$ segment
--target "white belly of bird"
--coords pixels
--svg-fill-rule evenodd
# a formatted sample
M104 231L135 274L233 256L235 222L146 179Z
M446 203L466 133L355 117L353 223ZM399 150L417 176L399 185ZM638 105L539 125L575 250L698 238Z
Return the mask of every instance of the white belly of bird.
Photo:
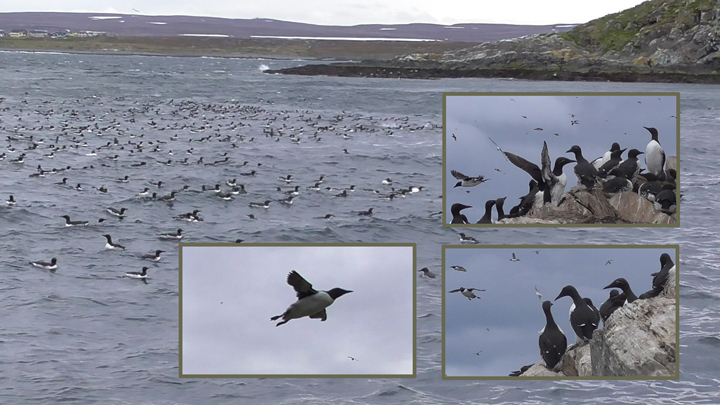
M656 175L658 175L663 169L663 164L664 150L658 142L652 141L646 147L645 157L645 161L648 171Z
M302 299L292 304L288 309L288 314L287 319L295 319L316 314L326 308L333 303L333 299L326 293L321 291L316 294Z

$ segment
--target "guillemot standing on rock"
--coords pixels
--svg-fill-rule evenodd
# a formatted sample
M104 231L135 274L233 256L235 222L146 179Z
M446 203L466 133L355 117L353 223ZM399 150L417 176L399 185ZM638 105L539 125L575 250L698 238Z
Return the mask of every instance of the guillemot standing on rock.
M293 270L287 277L287 283L295 289L298 300L289 306L283 314L271 317L272 322L282 317L282 321L276 324L276 326L282 325L293 319L297 319L307 316L313 319L319 318L322 322L327 319L326 308L335 302L335 300L341 296L353 292L339 288L334 288L328 291L317 291L312 288L312 284L305 280L300 274Z
M631 303L638 299L638 298L634 293L630 287L628 282L623 278L618 278L612 282L612 283L602 289L614 288L618 288L622 290L626 298L626 303Z
M655 196L655 200L653 203L656 210L663 212L669 215L675 213L677 209L676 204L676 194L675 190L670 190L666 189L661 191Z
M541 162L542 168L517 155L507 152L503 152L511 163L528 173L537 182L538 190L543 192L543 200L537 203L552 202L555 206L559 205L567 183L567 178L563 171L565 165L576 161L563 157L557 157L554 168L552 168L547 143L544 141L541 156Z
M656 128L643 127L650 132L652 140L647 145L645 155L646 153L645 161L648 172L652 173L662 179L664 179L664 166L666 158L664 151L658 140L658 132Z
M113 243L111 237L111 235L107 234L104 235L105 239L106 237L107 242L105 246L106 249L116 249L125 250L125 247L119 244Z
M601 306L599 310L600 316L604 323L613 312L624 305L626 298L623 292L622 294L614 289L610 291L609 298Z
M498 215L497 220L498 222L505 218L506 216L504 212L503 206L505 201L507 197L503 197L495 200L495 207L497 211Z
M584 300L573 286L569 285L564 287L555 300L567 296L571 297L573 301L570 311L570 322L578 340L587 341L591 339L594 330L598 327L600 320L599 313Z
M611 159L612 153L613 152L619 150L620 150L620 148L619 144L615 142L611 146L610 150L605 152L604 155L593 160L591 163L595 168L599 170L605 163Z
M32 266L45 269L54 272L57 268L57 260L56 258L52 258L50 262L38 261L33 261L29 262Z
M628 153L628 158L615 168L611 170L608 174L608 176L613 175L617 177L622 177L629 180L634 184L641 169L637 158L637 156L644 153L636 149L631 149Z
M653 281L652 283L653 289L658 289L662 290L666 285L668 281L670 273L675 271L675 265L670 255L666 253L663 253L660 258L661 266L661 270L657 273L653 273Z
M567 339L564 333L555 322L551 310L552 302L548 301L543 301L542 308L546 318L546 326L540 331L539 344L541 358L545 361L547 369L552 370L557 363L562 359L567 347Z
M483 217L475 223L480 224L491 224L492 222L491 218L492 210L492 209L495 204L495 200L488 200L485 204L485 213Z
M475 291L486 291L483 289L471 288L467 288L461 287L461 288L449 291L449 293L452 293L459 292L464 296L471 300L475 298L481 299L472 292Z
M610 158L598 169L598 176L604 179L608 175L610 171L619 166L622 162L621 155L627 149L619 149L611 152Z
M577 186L589 190L593 188L595 184L595 180L598 172L596 168L583 157L581 149L578 145L574 145L565 153L574 153L577 162L574 168L574 171L577 177Z
M473 187L478 185L488 180L483 177L485 176L480 175L476 177L471 177L463 174L455 170L451 170L451 173L456 179L461 180L452 188L461 187Z
M453 218L450 224L469 224L467 217L459 212L467 208L473 208L464 204L456 203L451 206L451 211Z

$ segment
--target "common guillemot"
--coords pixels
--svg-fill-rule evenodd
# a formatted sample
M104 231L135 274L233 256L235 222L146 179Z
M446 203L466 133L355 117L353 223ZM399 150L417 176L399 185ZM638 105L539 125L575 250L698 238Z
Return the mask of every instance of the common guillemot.
M312 319L318 318L322 321L327 320L326 308L335 302L335 300L341 296L353 292L340 288L334 288L328 291L317 291L312 288L312 284L305 280L300 274L293 270L287 275L287 283L295 289L298 300L289 306L283 314L271 317L271 322L280 318L283 320L275 325L278 326L282 325L293 319L301 318L306 316Z
M637 158L637 156L644 153L636 149L631 149L628 153L628 158L615 168L608 173L608 177L610 176L623 177L629 180L634 184L641 169Z
M610 291L608 300L603 303L599 309L599 311L602 321L605 322L613 312L624 305L626 299L625 295L618 292L618 291L614 289Z
M125 250L125 247L119 244L113 243L112 240L111 235L107 234L104 234L106 235L102 235L106 238L106 243L105 248L108 249L116 249Z
M6 205L11 206L13 206L17 204L16 200L15 200L13 195L10 195L8 200L6 201Z
M583 157L581 148L577 145L573 145L566 153L574 153L576 162L574 169L577 179L577 186L589 190L594 187L598 170Z
M653 280L652 285L654 289L658 289L662 290L666 285L668 281L670 274L675 272L675 265L670 255L666 253L663 253L660 258L661 265L661 269L658 273L653 273Z
M635 294L630 287L629 283L623 278L618 278L612 282L612 283L602 289L617 288L622 290L625 296L627 303L631 303L638 299L638 298Z
M451 266L451 268L457 271L465 272L467 271L464 267L455 265L453 266Z
M109 207L107 210L108 213L114 216L116 216L120 218L124 218L125 214L124 216L125 211L127 211L127 208L122 208L119 210L112 207Z
M266 200L266 201L259 203L261 202L250 202L249 205L252 208L265 208L265 209L269 208L269 204L272 202L270 200Z
M182 234L183 230L182 229L178 229L176 233L159 233L158 236L162 239L178 239L184 238Z
M451 174L457 179L461 181L457 182L453 188L460 187L473 187L478 185L488 180L481 175L474 177L469 176L465 175L460 172L455 170L451 170Z
M60 216L66 220L65 225L66 227L77 226L86 226L90 223L87 221L71 221L69 215Z
M559 295L557 296L556 301L562 297L568 296L572 298L573 302L570 311L570 322L578 340L587 341L591 339L594 330L598 327L600 320L599 312L588 304L579 294L575 287L569 285L564 287Z
M540 354L548 369L552 370L555 366L562 359L567 347L567 339L564 333L559 326L555 322L551 310L552 302L545 300L542 304L542 308L546 318L546 326L540 331L539 342Z
M456 203L451 206L451 211L453 218L450 224L470 224L466 216L459 211L461 211L467 208L473 208L464 204Z
M611 146L610 150L605 152L602 156L595 159L590 163L598 170L611 158L612 152L619 150L620 150L620 148L619 144L615 142Z
M56 258L52 258L50 262L38 261L31 261L29 262L32 266L52 271L53 273L57 268L57 260Z
M418 271L421 272L422 272L425 277L434 278L437 276L426 267L423 268Z
M491 216L492 212L492 209L495 204L495 200L488 200L485 204L485 213L481 219L476 222L478 224L491 224L492 222Z
M502 197L495 200L495 207L497 211L498 215L497 220L499 222L506 217L505 213L503 208L506 197Z
M372 207L365 211L361 211L357 214L360 216L372 216L373 214L373 209Z
M149 260L157 262L157 261L161 260L161 254L165 252L166 251L160 250L156 250L154 254L146 254L141 257L141 258L145 260Z
M651 133L651 140L646 147L646 152L645 163L649 172L663 179L664 179L664 166L666 158L664 151L658 140L658 133L657 128L643 127Z
M478 240L473 237L465 235L464 233L459 233L460 237L460 242L463 243L470 243L475 244L479 243Z
M554 168L552 168L547 143L544 141L541 156L541 167L538 166L519 156L508 152L504 152L505 155L513 164L529 174L536 182L538 187L538 191L543 191L542 200L537 199L538 203L551 202L556 206L558 206L567 184L567 177L563 171L563 166L576 161L563 157L558 157L555 162ZM534 200L532 204L536 204Z
M675 213L677 209L676 200L676 194L675 190L670 190L666 189L661 191L655 196L654 207L657 210L665 213L669 215Z
M464 296L471 300L475 298L481 299L472 292L475 291L485 291L484 289L470 288L459 287L461 288L449 291L449 293L452 293L459 292Z
M622 162L621 155L627 149L619 149L611 152L610 158L598 169L598 177L604 178L615 168L619 166Z
M126 277L140 279L146 279L147 277L147 273L148 267L143 267L141 272L126 272L125 275Z
M512 259L511 257L510 261L515 262L519 261L521 260L517 258L515 253L513 251L512 255Z

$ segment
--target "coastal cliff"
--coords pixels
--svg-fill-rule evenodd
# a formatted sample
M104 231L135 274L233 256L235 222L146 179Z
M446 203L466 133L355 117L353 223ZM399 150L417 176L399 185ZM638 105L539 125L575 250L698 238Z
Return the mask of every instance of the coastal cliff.
M313 65L267 72L289 74L408 78L471 77L491 77L533 79L672 82L720 83L720 0L650 0L630 9L594 20L563 33L540 34L493 42L488 42L466 48L439 53L410 54L383 61L366 61L350 64Z

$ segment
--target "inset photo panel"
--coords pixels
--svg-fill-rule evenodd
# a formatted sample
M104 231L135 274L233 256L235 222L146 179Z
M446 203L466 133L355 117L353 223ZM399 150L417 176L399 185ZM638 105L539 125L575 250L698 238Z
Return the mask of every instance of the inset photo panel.
M415 244L180 244L180 377L415 377Z
M679 190L680 94L676 93L444 93L443 178L443 226L513 227L518 226L638 226L679 227Z
M627 380L660 379L677 380L679 376L679 280L677 267L679 250L678 245L620 245L616 246L594 245L569 246L553 245L531 246L453 246L443 246L442 379L606 379Z

